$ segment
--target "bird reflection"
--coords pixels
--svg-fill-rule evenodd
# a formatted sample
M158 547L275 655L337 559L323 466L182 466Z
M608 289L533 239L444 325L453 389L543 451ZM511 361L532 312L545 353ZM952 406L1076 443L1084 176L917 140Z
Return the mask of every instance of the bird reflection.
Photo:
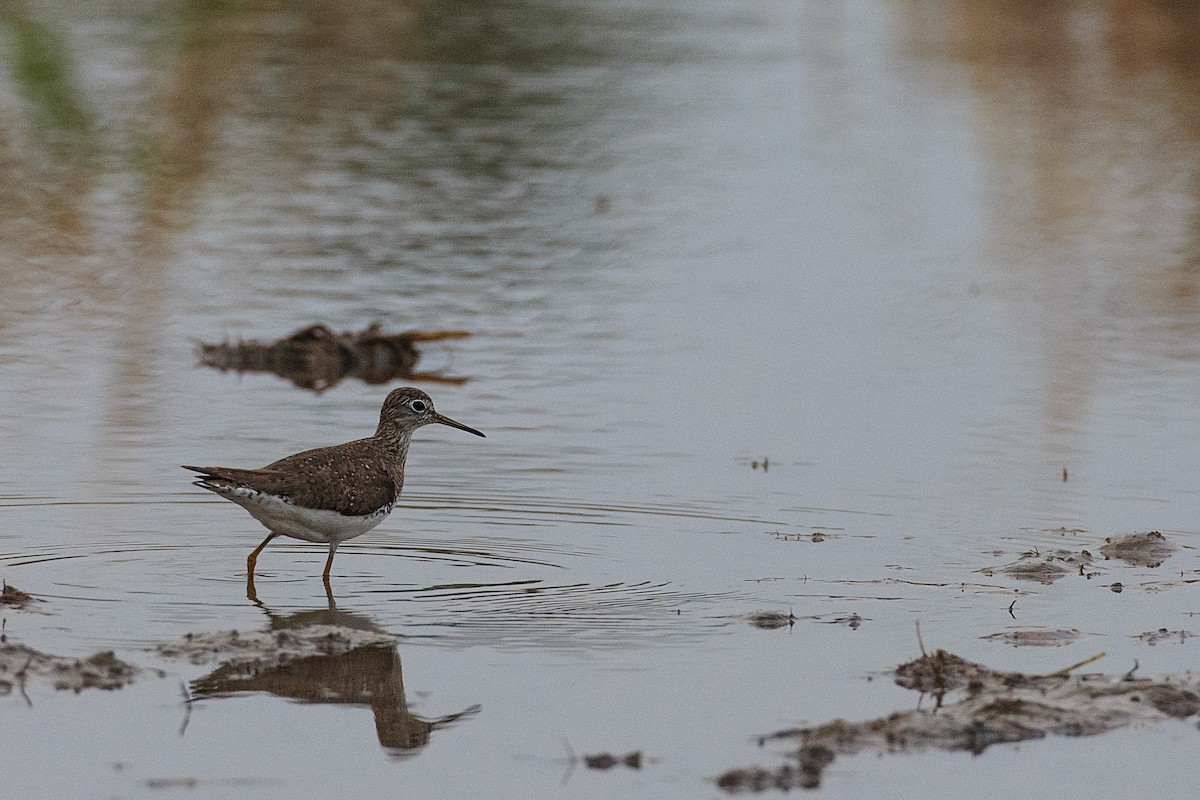
M392 756L404 758L416 754L427 744L433 731L479 711L476 705L454 714L428 720L410 713L406 701L400 657L393 643L383 640L388 634L363 615L338 610L331 597L327 609L302 611L281 616L262 606L270 621L267 630L282 647L264 659L262 651L254 648L235 655L209 674L192 682L191 689L198 696L219 697L242 692L262 692L306 703L363 705L372 709L379 744ZM308 655L289 655L282 642L298 639L318 643ZM363 639L362 633L379 634L380 638L355 647L339 644Z

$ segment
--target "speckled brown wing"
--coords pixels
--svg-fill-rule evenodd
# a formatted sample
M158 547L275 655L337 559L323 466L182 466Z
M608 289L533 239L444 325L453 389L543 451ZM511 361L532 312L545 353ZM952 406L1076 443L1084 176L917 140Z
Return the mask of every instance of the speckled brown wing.
M220 467L185 467L206 476L208 482L233 484L288 498L298 506L331 510L349 516L361 516L373 513L394 502L398 494L397 483L387 466L389 460L376 451L377 446L370 438L335 446L310 450L292 455L259 469L243 469Z

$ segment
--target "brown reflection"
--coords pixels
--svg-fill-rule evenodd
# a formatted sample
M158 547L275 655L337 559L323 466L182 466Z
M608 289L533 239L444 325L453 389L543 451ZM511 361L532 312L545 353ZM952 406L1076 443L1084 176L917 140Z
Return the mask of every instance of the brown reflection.
M212 199L224 203L239 154L247 149L245 118L268 115L278 130L267 139L283 146L297 128L309 132L315 119L347 119L373 106L390 110L403 100L400 83L383 62L404 56L414 9L382 0L288 4L187 0L151 18L120 16L106 20L92 46L72 49L73 24L81 22L95 34L95 20L15 0L0 4L0 27L9 46L3 52L7 78L0 129L0 254L6 258L5 292L0 293L0 331L9 341L51 338L44 350L55 362L78 348L88 348L88 368L98 359L112 364L98 413L110 442L137 446L162 417L161 378L173 340L172 306L178 287L170 278L183 249L180 239L204 216ZM288 156L307 164L318 160L313 150L328 141L314 135L314 146ZM109 481L123 482L122 466L105 461ZM301 172L291 163L257 179ZM276 77L289 91L263 85ZM156 34L142 37L147 24Z
M983 236L977 255L987 292L1002 299L1009 310L1013 340L1035 347L1033 393L1016 400L1022 415L996 435L982 461L1002 469L1034 467L1054 517L1070 519L1069 487L1051 486L1046 477L1086 457L1090 446L1084 434L1111 382L1165 374L1200 356L1200 60L1200 4L1133 0L1106 3L991 0L895 0L905 66L920 70L906 88L935 109L944 97L962 96L968 109L946 125L967 128L980 175L951 177L977 184Z
M526 258L528 219L523 203L545 203L534 191L548 165L569 164L601 103L594 93L537 77L609 60L608 45L595 46L588 14L572 6L523 9L535 25L481 0L442 4L381 0L287 2L186 0L150 14L135 3L97 9L15 1L0 4L0 24L6 35L0 121L0 254L5 260L5 291L0 294L0 338L30 363L46 363L31 391L50 397L85 395L75 390L87 379L103 384L87 388L87 419L103 425L104 453L92 447L78 459L82 473L105 476L103 485L137 483L127 469L148 469L138 452L172 414L164 379L178 364L178 348L202 313L211 327L287 314L303 299L344 288L348 271L394 270L398 278L360 301L383 314L406 306L393 300L421 289L407 275L475 278L482 246L511 245L527 271L518 277L540 286L545 279L539 258ZM437 292L416 307L438 314ZM552 14L553 36L542 35L545 14ZM315 389L329 378L301 378Z
M72 51L63 32L40 21L26 3L14 0L0 4L0 30L5 36L5 63L9 92L18 98L0 117L0 252L6 257L6 292L0 295L0 331L6 326L6 308L25 309L30 302L30 283L48 281L103 295L95 274L67 275L55 261L86 253L88 239L93 233L85 200L95 187L94 157L96 145L92 119L75 84ZM13 265L28 266L24 269L13 269Z
M414 369L420 354L414 343L439 341L469 336L466 331L413 331L386 335L376 322L362 331L337 333L322 324L312 325L269 343L250 340L199 345L200 364L224 371L249 372L270 372L288 380L298 387L320 392L337 384L349 376L370 384L383 384L398 378L455 384L465 383L466 379L447 376L431 372L419 372Z
M262 692L306 703L367 706L373 712L378 742L392 757L413 756L425 746L434 731L479 711L479 706L430 720L411 713L408 708L399 653L387 634L365 616L338 610L331 598L329 608L279 616L264 607L269 619L267 642L275 642L279 647L246 646L247 634L231 633L232 642L222 649L238 652L209 674L192 682L192 690L198 695L217 697L243 692ZM319 652L305 652L294 643L309 642Z
M1094 334L1111 331L1127 336L1121 347L1169 358L1198 356L1195 342L1200 336L1200 98L1200 4L1134 0L1100 4L1084 2L1050 3L964 0L948 3L902 0L906 44L910 54L927 63L950 64L966 77L978 113L969 119L990 162L987 204L994 221L992 244L1003 270L1013 278L1004 287L1046 330L1047 353L1061 379L1047 391L1047 402L1065 396L1067 407L1052 409L1052 417L1071 418L1080 396L1069 387L1087 382L1104 345Z

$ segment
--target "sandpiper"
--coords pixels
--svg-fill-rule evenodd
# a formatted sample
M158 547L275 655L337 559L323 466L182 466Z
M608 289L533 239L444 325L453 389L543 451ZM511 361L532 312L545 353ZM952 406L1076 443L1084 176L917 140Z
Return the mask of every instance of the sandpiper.
M363 534L380 524L389 515L402 488L407 453L413 431L427 424L440 423L483 437L482 433L436 412L429 396L419 389L407 387L393 390L384 401L375 435L343 444L305 451L279 460L260 469L183 466L203 476L193 483L240 505L268 529L269 534L247 558L248 588L252 591L256 558L269 542L281 535L330 545L323 576L327 589L333 557L340 543Z

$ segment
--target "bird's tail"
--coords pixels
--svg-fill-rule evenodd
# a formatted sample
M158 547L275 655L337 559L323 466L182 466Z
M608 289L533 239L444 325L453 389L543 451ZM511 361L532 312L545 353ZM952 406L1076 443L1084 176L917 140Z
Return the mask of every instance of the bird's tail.
M202 467L182 465L182 468L198 473L201 477L193 481L193 485L211 491L218 492L229 487L234 482L229 477L222 475L222 468L216 467Z

